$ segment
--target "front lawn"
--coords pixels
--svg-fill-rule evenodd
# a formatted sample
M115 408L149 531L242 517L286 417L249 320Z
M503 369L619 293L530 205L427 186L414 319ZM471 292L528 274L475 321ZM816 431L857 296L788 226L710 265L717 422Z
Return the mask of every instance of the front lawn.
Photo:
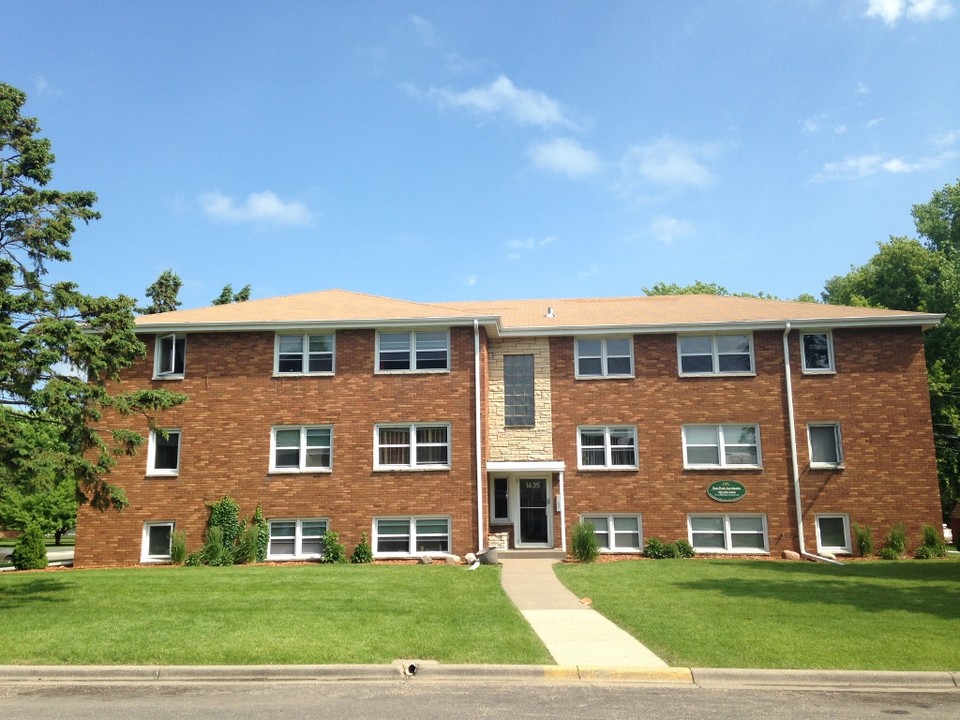
M557 565L557 576L580 597L589 597L596 609L635 636L671 665L699 667L793 668L905 670L960 670L960 563L956 561L849 562L841 566L799 562L693 559Z
M103 570L72 570L0 573L0 664L383 664L398 658L434 659L447 663L551 664L551 657L501 589L499 568L484 566L471 573L461 566L300 565L180 568L168 567Z

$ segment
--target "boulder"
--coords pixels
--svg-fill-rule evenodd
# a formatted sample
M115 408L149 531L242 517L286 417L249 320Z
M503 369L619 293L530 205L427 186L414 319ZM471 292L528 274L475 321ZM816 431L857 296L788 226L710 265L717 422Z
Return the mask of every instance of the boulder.
M799 560L802 558L798 552L790 550L783 550L782 555L783 559L790 560Z

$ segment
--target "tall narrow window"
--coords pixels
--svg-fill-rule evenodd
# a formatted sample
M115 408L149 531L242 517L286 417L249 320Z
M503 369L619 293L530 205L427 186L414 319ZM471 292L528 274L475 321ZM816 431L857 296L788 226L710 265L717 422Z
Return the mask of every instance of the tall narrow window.
M179 377L185 374L185 348L186 338L175 334L158 337L156 341L155 366L155 377Z
M510 427L533 427L535 423L534 390L534 355L505 355L504 359L504 408L505 426Z
M180 448L181 444L181 434L179 430L169 429L151 431L148 449L148 475L176 476L179 472Z
M833 423L827 424L812 424L808 426L808 430L810 453L810 462L812 467L820 467L835 468L840 466L843 461L839 424Z
M826 374L835 372L833 351L832 336L830 332L803 332L801 336L801 341L803 366L803 372L807 374Z

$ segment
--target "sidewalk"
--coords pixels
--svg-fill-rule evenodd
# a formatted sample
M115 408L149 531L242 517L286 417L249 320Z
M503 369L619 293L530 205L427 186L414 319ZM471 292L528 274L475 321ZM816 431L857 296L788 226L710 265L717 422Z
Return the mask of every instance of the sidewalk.
M502 574L501 579L504 590L540 638L557 663L562 666L621 668L668 668L668 664L619 627L582 602L559 581L551 567L557 561L550 559L527 559L501 558Z

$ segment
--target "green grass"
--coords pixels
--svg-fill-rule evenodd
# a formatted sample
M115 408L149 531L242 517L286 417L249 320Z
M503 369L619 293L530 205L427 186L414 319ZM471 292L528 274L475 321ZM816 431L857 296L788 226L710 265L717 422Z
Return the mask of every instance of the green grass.
M329 664L388 663L398 658L434 659L447 663L550 664L551 657L501 589L499 567L482 567L474 572L452 566L302 565L298 566L245 566L221 568L149 568L0 574L0 664Z
M960 670L960 561L853 562L838 566L810 563L697 559L626 562L603 564L568 564L557 566L557 575L576 595L593 599L593 607L639 639L671 665L701 667L792 668L904 670Z

